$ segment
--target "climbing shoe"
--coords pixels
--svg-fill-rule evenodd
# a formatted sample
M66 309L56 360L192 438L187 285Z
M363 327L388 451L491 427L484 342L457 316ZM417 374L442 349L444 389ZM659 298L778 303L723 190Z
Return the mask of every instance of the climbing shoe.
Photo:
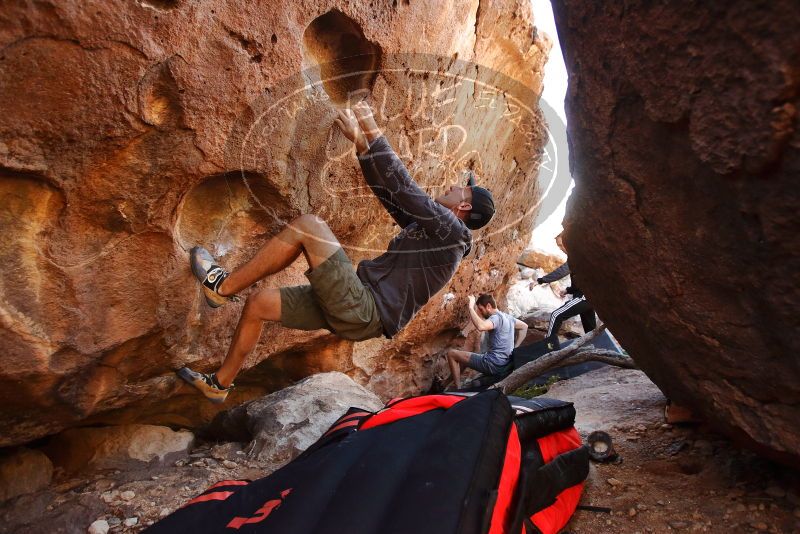
M207 398L214 403L223 403L226 399L227 395L234 386L233 384L227 388L222 387L216 379L215 374L205 374L194 371L187 367L183 367L176 372L178 376L196 388Z
M239 297L235 295L225 296L219 294L218 290L224 280L228 277L230 273L215 263L214 259L206 249L197 245L190 250L190 260L192 272L202 285L207 304L213 308L220 307L228 301L238 301Z

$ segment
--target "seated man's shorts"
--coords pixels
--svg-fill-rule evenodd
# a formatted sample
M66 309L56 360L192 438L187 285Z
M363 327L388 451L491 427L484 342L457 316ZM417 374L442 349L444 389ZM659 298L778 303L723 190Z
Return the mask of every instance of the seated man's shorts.
M489 361L486 357L486 353L470 353L469 361L467 364L468 367L478 371L486 375L499 375L504 374L509 371L512 364L510 360L506 365L499 366Z
M383 326L379 317L372 292L357 276L350 260L340 247L336 252L318 266L305 272L310 284L280 288L281 302L281 322L285 327L303 330L327 329L344 339L353 340L363 340L383 336Z

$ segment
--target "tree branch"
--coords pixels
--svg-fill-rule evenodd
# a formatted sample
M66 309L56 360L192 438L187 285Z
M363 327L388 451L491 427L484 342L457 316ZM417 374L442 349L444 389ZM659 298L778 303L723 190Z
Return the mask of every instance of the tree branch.
M517 369L510 375L491 387L500 389L507 394L514 391L529 381L550 369L557 367L595 360L627 368L636 368L635 363L628 357L612 351L597 349L592 345L584 346L590 341L602 333L605 329L605 325L601 324L592 331L578 338L569 346L542 356L534 361L529 362Z
M559 363L559 366L573 365L583 363L590 361L597 361L624 368L633 369L638 369L635 363L630 357L617 352L603 349L587 348L589 349L579 351L573 355L566 358Z

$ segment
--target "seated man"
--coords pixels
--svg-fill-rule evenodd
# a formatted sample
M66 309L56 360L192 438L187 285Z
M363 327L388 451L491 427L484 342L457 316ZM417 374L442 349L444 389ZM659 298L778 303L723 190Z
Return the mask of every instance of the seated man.
M356 145L357 156L367 184L402 230L390 242L386 252L374 259L361 261L355 270L334 234L324 221L313 215L301 215L262 246L250 261L229 273L204 249L196 246L191 253L191 267L202 286L209 306L222 306L236 294L268 276L284 270L303 254L309 267L305 274L310 284L288 287L261 289L248 297L225 359L216 373L204 374L185 367L178 371L179 376L197 388L212 402L223 402L245 360L257 344L265 321L278 321L285 327L303 330L327 329L342 338L357 341L381 336L392 337L404 327L430 298L449 282L463 258L469 253L472 243L472 231L486 225L494 214L493 198L489 191L476 185L472 173L466 185L453 185L434 200L417 185L376 124L369 105L362 101L351 110L340 111L336 123L346 137Z
M454 349L449 349L446 354L456 389L461 388L461 373L464 367L472 368L486 375L499 375L508 370L511 365L510 358L512 350L520 345L526 336L528 325L512 316L497 309L495 300L491 294L481 294L476 301L474 296L470 295L468 301L468 307L471 319L478 331L487 333L487 351L483 353L476 353Z

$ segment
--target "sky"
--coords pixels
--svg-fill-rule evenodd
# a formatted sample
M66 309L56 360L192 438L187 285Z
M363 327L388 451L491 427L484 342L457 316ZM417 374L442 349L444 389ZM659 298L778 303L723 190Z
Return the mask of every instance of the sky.
M560 47L551 5L549 0L531 0L534 16L534 22L539 31L547 34L554 43L548 61L545 67L545 83L542 98L552 107L566 124L563 102L567 87L567 73Z
M558 38L551 5L549 0L531 0L534 17L534 22L539 31L547 34L553 42L548 61L545 66L544 89L541 97L556 113L564 122L560 125L548 125L552 128L561 127L566 123L564 103L568 80L567 73ZM561 202L553 214L537 225L532 234L530 245L552 253L561 254L560 250L556 247L554 238L562 229L561 222L564 217L568 193ZM567 157L566 151L568 147L564 147L559 157Z

